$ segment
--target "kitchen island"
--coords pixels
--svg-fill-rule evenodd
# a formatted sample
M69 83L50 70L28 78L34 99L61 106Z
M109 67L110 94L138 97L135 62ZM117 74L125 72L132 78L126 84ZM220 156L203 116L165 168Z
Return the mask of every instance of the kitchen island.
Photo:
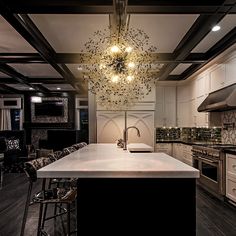
M78 235L82 236L93 235L137 235L196 235L196 180L199 176L199 171L163 153L131 153L118 148L113 144L91 144L37 171L38 178L69 178L74 177L78 178L78 184L77 188L78 194L77 208L78 230Z

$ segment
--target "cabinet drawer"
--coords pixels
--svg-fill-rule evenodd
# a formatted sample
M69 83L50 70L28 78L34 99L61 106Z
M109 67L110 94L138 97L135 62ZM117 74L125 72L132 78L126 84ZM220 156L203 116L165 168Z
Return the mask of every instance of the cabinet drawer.
M236 178L236 156L234 155L227 154L226 167L227 171L227 175L229 175Z
M226 196L235 202L236 202L236 179L232 179L230 178L229 180L229 177L226 181Z

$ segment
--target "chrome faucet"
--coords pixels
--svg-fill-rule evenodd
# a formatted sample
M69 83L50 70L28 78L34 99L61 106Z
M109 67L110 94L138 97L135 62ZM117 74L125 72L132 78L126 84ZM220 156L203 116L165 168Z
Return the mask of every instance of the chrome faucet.
M127 146L128 136L128 130L132 128L133 128L137 130L137 136L140 137L140 132L138 128L134 126L130 126L126 128L125 128L123 132L123 137L124 143L123 150L127 150Z

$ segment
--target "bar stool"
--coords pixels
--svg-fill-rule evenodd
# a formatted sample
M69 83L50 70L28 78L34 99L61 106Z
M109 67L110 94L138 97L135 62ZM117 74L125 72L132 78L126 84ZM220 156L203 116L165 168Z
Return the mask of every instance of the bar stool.
M37 181L37 170L53 162L51 159L46 157L42 157L35 160L31 161L25 163L25 169L24 169L29 181L29 188L28 190L23 219L22 223L21 234L19 235L23 236L24 234L25 227L28 213L28 209L30 205L35 204L40 204L39 213L39 218L38 225L37 236L40 236L43 232L44 236L46 233L43 227L45 221L52 219L60 215L67 213L67 235L70 235L70 220L71 204L76 200L77 190L72 188L67 189L63 188L45 189L46 183L46 179L43 179L42 184L42 190L34 195L31 203L31 196L33 184ZM43 219L43 208L49 204L57 204L59 203L66 204L66 210L59 214L51 216L46 218L46 214Z

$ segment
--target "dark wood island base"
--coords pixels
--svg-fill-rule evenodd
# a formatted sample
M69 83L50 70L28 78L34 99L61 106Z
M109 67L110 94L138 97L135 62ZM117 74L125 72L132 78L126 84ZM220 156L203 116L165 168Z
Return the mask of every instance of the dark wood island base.
M196 182L195 178L173 178L83 178L78 180L78 199L77 210L78 236L101 235L101 236L108 235L110 236L115 235L142 235L146 236L155 235L188 235L186 236L196 235Z

